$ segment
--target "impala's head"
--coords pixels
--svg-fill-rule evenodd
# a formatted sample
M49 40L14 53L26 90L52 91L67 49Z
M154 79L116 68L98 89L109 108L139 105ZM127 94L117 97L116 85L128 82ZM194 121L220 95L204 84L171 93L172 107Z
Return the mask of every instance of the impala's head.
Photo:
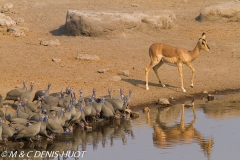
M199 45L201 50L202 49L208 52L209 53L210 52L210 48L207 43L207 40L205 40L206 36L206 35L203 31L202 36L199 40Z

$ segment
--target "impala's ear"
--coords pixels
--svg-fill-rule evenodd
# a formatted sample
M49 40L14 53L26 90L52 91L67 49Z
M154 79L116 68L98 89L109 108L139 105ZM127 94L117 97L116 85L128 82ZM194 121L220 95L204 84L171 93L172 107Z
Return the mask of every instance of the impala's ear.
M202 35L202 39L205 39L206 37L206 35L203 31Z

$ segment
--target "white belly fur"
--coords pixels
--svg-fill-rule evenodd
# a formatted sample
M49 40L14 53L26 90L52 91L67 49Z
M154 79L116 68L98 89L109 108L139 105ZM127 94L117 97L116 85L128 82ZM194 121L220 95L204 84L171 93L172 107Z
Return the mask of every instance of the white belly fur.
M175 57L170 57L172 58L166 57L164 57L162 58L163 62L167 63L176 64L177 62L177 58Z

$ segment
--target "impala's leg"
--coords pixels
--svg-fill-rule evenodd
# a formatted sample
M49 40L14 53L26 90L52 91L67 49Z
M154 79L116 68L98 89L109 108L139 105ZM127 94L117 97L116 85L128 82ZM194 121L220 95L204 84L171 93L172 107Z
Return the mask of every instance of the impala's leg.
M181 86L183 92L186 92L185 88L184 90L183 81L182 68L182 63L178 63L177 66L178 64L179 75L180 73Z
M184 123L185 119L184 116L185 118L184 114L185 116L184 105L183 103L182 105L182 113L180 123L180 127L181 131L184 131L185 129L185 121Z
M159 62L156 58L156 60L153 59L148 67L145 68L146 82L146 90L149 90L148 83L148 76L149 70L159 63Z
M164 62L161 60L160 61L157 65L156 64L153 68L153 69L159 81L159 83L163 86L161 87L166 87L165 84L162 83L160 79L159 75L157 71L159 68L160 67L161 67Z
M190 86L193 88L194 78L195 74L195 70L191 64L191 63L186 64L188 65L188 66L192 71L191 84Z

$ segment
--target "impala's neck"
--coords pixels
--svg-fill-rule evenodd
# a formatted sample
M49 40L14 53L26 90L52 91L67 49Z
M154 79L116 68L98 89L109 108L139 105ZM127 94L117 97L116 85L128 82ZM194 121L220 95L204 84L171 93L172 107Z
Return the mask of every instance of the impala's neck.
M194 61L198 56L200 52L200 49L198 43L197 44L193 50L191 51L189 51L189 52L191 56L191 61Z

